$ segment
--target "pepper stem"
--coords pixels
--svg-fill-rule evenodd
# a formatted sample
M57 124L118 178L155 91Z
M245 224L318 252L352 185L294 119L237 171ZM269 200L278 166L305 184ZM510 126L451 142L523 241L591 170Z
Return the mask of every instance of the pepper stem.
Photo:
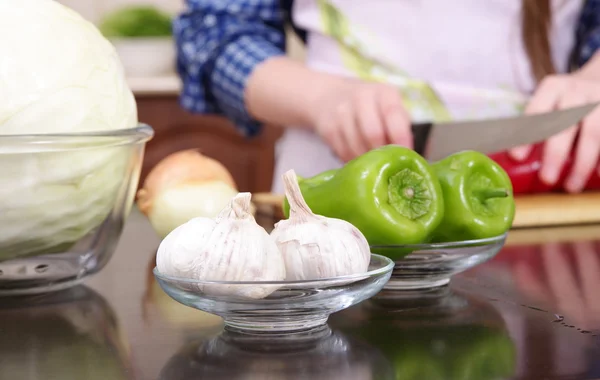
M289 218L300 218L303 220L308 220L314 214L303 197L295 171L293 169L284 173L283 178L285 195L287 196L290 209L290 213Z
M499 198L505 198L509 196L509 192L507 189L499 188L491 188L489 189L485 189L477 190L473 193L483 202L487 201L488 199Z

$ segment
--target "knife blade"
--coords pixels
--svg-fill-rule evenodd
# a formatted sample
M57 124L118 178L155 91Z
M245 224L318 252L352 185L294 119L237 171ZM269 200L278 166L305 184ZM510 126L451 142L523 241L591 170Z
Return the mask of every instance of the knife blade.
M494 119L437 123L422 123L412 124L411 128L413 133L414 149L430 161L436 161L454 153L465 150L475 150L486 154L498 152L522 145L540 142L576 124L580 121L600 103L591 103L583 106L537 114Z

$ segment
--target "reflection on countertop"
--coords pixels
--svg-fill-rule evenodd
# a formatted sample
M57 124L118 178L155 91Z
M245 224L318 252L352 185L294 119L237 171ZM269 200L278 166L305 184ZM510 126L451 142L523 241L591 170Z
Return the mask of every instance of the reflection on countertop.
M4 298L0 304L0 379L5 380L25 379L30 380L103 380L107 379L114 380L136 379L126 339L119 327L115 314L108 302L96 292L84 286L78 286L72 289L47 295L15 298Z
M162 370L159 379L164 380L180 380L210 379L217 380L258 379L297 380L309 379L316 380L389 380L396 379L391 363L383 356L379 349L356 338L351 338L338 331L332 331L329 326L310 333L299 333L287 336L267 337L259 335L248 335L226 331L208 340L192 342L186 345L173 356Z
M331 325L380 349L393 364L396 380L440 379L487 380L512 377L516 372L517 351L503 317L490 302L467 293L447 287L437 289L414 291L383 291L373 298L330 318Z

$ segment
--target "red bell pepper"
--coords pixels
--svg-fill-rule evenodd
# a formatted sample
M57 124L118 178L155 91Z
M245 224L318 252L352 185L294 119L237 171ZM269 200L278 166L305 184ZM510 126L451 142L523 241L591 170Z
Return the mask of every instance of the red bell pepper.
M550 186L541 181L539 177L539 171L541 167L541 162L543 150L543 142L535 145L531 153L527 159L521 162L512 159L507 152L499 152L489 156L500 165L507 173L511 179L513 187L513 194L525 194L555 192L565 192L565 181L572 168L574 156L572 152L564 166L559 180L556 185ZM585 186L585 190L600 190L600 177L595 169Z

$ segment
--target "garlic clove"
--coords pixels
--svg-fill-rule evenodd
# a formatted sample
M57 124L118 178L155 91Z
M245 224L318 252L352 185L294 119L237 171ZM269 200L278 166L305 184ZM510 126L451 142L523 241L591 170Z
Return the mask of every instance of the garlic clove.
M300 190L295 172L291 170L284 174L285 193L290 205L290 214L289 219L278 222L271 234L283 256L286 268L286 281L321 279L363 273L367 272L370 259L370 247L364 235L353 225L341 219L329 218L314 214L304 200Z

